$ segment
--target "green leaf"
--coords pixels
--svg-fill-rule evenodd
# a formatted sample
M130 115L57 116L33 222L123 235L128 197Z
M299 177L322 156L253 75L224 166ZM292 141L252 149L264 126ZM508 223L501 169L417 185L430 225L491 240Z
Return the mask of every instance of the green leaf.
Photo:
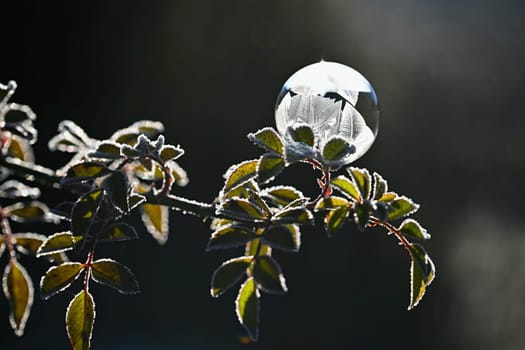
M153 237L157 242L158 244L163 245L167 242L169 233L169 208L165 206L145 203L141 205L140 209L142 214L141 216L147 230Z
M292 223L307 224L313 223L313 214L307 209L303 207L293 207L289 208L285 208L280 211L272 217L272 222L277 223Z
M34 296L34 290L32 282L25 268L15 260L11 260L11 262L6 266L3 277L2 284L4 293L10 305L11 310L9 318L11 326L17 336L23 336L25 326L29 316Z
M100 259L92 263L91 267L92 275L92 279L97 282L117 290L118 291L123 294L135 294L140 292L140 288L138 282L130 269L116 261L109 259Z
M266 183L274 179L285 167L285 161L281 156L269 153L266 153L261 157L257 167L257 171L258 179L260 183Z
M263 243L261 239L254 239L246 244L245 253L246 256L249 256L253 258L256 255L271 255L272 249L271 245L265 244Z
M101 164L93 162L82 162L84 163L79 163L69 168L66 175L62 180L62 185L67 185L86 181L91 180L110 174L112 171L105 166Z
M257 167L259 160L249 160L230 167L224 176L226 179L224 187L222 192L226 193L238 186L239 186L257 176Z
M411 292L409 310L417 306L420 301L423 297L427 287L433 280L435 276L435 268L432 261L422 246L418 244L410 244L409 247L411 258L411 266L410 270L411 284Z
M207 248L208 251L218 249L223 249L232 247L243 246L248 242L258 237L257 233L251 229L234 224L230 225L224 226L221 227L213 233L209 241Z
M85 265L77 262L69 262L57 266L51 267L41 279L40 284L42 299L48 299L52 296L68 288L79 276L81 272L85 269Z
M260 190L258 184L252 179L230 191L226 193L221 192L221 199L226 199L236 197L247 198L251 197L248 191L251 190L255 192L255 193L259 193Z
M328 236L332 236L336 232L344 225L349 214L349 210L348 207L340 207L327 213L325 217L325 225Z
M259 193L249 188L247 190L247 194L248 200L259 208L261 213L262 213L266 216L270 216L272 213L271 209L269 207L259 194Z
M174 161L169 161L168 165L171 171L171 174L175 180L175 183L179 186L183 187L187 185L189 183L189 179L187 174L186 172L178 163Z
M266 219L265 215L261 212L259 208L247 200L239 198L233 198L225 201L218 210L219 213L222 213L232 218L241 220L256 221L265 221Z
M366 201L363 203L357 203L355 204L355 208L354 219L360 231L364 231L364 230L367 226L370 216L370 211L372 208L369 203Z
M269 256L257 256L254 264L253 271L253 277L262 290L268 293L279 294L284 294L287 290L285 279L283 275L280 267L276 260Z
M165 162L172 160L174 160L178 158L184 154L184 150L182 148L173 146L171 145L167 145L163 146L159 153L160 159L164 161Z
M4 208L5 211L11 220L23 223L28 223L45 220L46 219L46 215L49 211L48 207L44 203L33 201L28 203L24 203L20 202L9 206Z
M412 200L403 196L391 201L388 210L387 220L393 220L402 218L415 212L419 209L419 205L414 203Z
M272 201L275 205L282 206L286 206L290 203L298 199L303 197L302 193L298 190L293 187L289 186L275 186L264 189L261 193L263 197L267 198Z
M39 247L36 252L36 257L46 256L70 250L72 250L75 244L75 239L71 232L68 231L56 233L48 237Z
M277 132L273 128L267 127L259 130L255 133L248 134L248 139L253 142L257 145L269 151L282 156L284 153L284 147L283 142L281 138Z
M350 202L344 198L336 196L329 196L331 197L323 198L317 202L319 203L316 204L315 211L326 210L331 210L336 209L339 207L348 207L350 204Z
M332 138L327 142L323 148L322 153L324 159L328 161L333 161L338 160L351 153L355 153L355 147L351 147L349 143L344 139L336 136Z
M282 225L272 226L265 230L262 238L264 243L265 243L276 249L283 251L290 252L295 252L299 251L301 240L300 231L298 226L289 224L290 225Z
M32 233L15 233L17 234L12 234L12 238L14 238L16 249L20 252L27 255L35 255L37 251L42 244L47 238L46 236L38 234Z
M367 169L363 169L352 167L347 169L352 178L354 183L359 191L363 200L370 199L372 187L371 189L371 177Z
M112 160L122 158L121 151L121 145L117 143L109 141L104 141L99 144L94 152L89 153L89 157L93 158L110 159Z
M397 198L398 198L398 195L396 193L392 192L385 192L378 200L378 201L387 203L391 202Z
M250 256L245 256L232 259L225 262L218 268L217 268L213 274L211 284L211 295L214 297L218 297L228 290L240 280L246 273L247 268L249 267L252 262L253 258Z
M72 210L71 217L71 230L73 235L82 236L87 234L93 221L94 220L102 202L104 195L104 189L97 189L82 196L75 204Z
M349 179L342 175L335 178L331 181L332 186L348 197L350 200L361 202L362 198L356 185Z
M252 340L256 341L258 337L259 309L259 292L256 286L253 278L248 278L244 284L240 288L236 301L236 311L239 322L243 325Z
M382 176L377 173L374 172L373 175L374 180L374 184L373 193L374 193L373 197L375 200L379 200L388 190L388 185L386 180L384 180Z
M113 172L104 182L104 187L108 196L111 200L114 206L119 209L123 213L128 213L130 209L129 208L128 196L130 191L129 184L127 176L120 172Z
M405 219L399 227L398 230L404 234L413 237L417 239L426 240L431 238L431 235L427 233L427 230L422 227L416 220L410 219Z
M138 235L135 228L125 223L118 223L104 229L97 237L100 242L114 242L125 241L129 240L138 239Z
M289 128L288 130L293 140L297 142L301 142L304 143L309 146L312 147L314 146L314 135L313 131L310 126L304 125L303 125L296 128Z
M95 305L90 292L84 289L76 295L70 303L66 312L66 327L69 339L73 350L90 350L90 343L92 335L95 316Z

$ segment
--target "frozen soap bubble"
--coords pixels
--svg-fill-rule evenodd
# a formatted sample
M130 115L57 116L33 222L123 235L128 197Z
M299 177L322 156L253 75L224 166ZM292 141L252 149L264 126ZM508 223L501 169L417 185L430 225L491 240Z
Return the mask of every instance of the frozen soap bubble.
M293 128L303 124L311 127L316 138L316 149L321 148L330 138L337 136L346 140L352 148L340 161L344 164L348 164L359 158L370 148L374 141L378 130L379 109L377 97L371 84L357 71L345 65L333 62L322 61L307 66L294 73L285 83L277 99L275 116L277 129L285 138L289 138L287 131L289 127Z

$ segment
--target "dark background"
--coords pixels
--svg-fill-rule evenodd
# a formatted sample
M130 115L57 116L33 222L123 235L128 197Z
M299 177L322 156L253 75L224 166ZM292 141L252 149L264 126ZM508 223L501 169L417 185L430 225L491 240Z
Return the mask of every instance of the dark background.
M406 312L409 297L409 259L393 238L379 231L360 233L350 228L329 240L320 227L305 230L300 254L276 254L287 277L289 292L285 297L263 295L259 344L241 345L243 331L234 314L234 291L216 300L209 296L209 279L215 267L238 252L204 253L210 229L197 219L172 213L170 238L166 247L160 247L140 228L143 238L99 254L116 257L135 271L144 293L126 298L107 288L92 286L97 306L93 348L101 349L401 349L525 349L525 240L523 206L525 165L524 161L525 11L523 1L339 1L335 0L315 1L148 1L136 6L126 2L77 2L3 3L0 17L2 26L0 81L17 80L19 87L12 101L29 104L37 112L40 141L36 147L38 163L59 168L68 158L50 153L45 146L61 119L73 119L95 138L107 138L113 131L143 118L163 121L168 142L181 145L187 152L180 162L190 174L190 184L177 193L203 201L211 201L222 185L222 173L233 163L259 156L259 150L245 139L247 133L273 124L273 107L281 85L296 69L324 58L347 64L361 71L375 87L382 107L379 136L371 150L354 164L377 171L390 181L391 188L415 199L422 207L416 216L434 237L426 245L437 266L437 277L419 307ZM78 286L43 303L37 297L23 338L17 339L9 329L7 302L0 300L0 349L68 349L63 313ZM277 180L297 185L309 194L316 188L310 168L298 166ZM24 259L36 283L48 265ZM47 191L43 199L55 204L61 196ZM41 233L50 234L57 228L43 225Z

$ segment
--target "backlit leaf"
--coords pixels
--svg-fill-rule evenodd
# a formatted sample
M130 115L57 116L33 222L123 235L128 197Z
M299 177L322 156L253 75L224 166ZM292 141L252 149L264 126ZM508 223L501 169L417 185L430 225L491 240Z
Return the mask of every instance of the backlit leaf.
M427 233L427 230L422 227L421 226L418 222L412 219L405 219L399 227L398 230L404 234L413 237L417 239L425 240L431 238L430 234Z
M132 210L138 206L146 201L146 198L142 195L134 193L131 193L128 199L129 205L130 210Z
M169 208L165 206L158 205L145 203L140 206L141 211L142 215L141 216L147 230L160 245L163 245L167 242L169 233Z
M112 172L107 167L101 164L93 162L83 162L72 166L68 170L66 176L62 180L62 184L71 184L91 180L103 176L110 174Z
M85 268L83 264L76 262L69 262L57 266L51 267L41 279L40 284L42 298L47 299L56 294L66 289L78 278L80 274Z
M160 159L164 161L165 162L172 160L174 160L178 158L184 154L184 150L182 148L173 146L171 145L167 145L163 146L159 153Z
M246 281L241 287L238 295L236 299L236 311L239 322L243 325L252 340L256 341L258 337L259 309L259 292L256 287L254 279L250 277Z
M25 326L29 316L34 296L34 290L32 282L25 268L15 260L11 260L5 269L2 282L3 290L7 300L9 301L11 311L9 318L11 326L17 336L23 336Z
M18 222L27 223L38 221L46 219L46 215L49 211L48 207L44 203L33 201L34 202L24 203L20 202L4 208L10 218L11 219Z
M361 201L361 196L359 191L355 184L349 179L342 175L335 178L331 181L332 186L348 197L350 199L356 201Z
M310 126L304 125L294 128L289 128L288 131L293 140L297 142L301 142L304 143L309 146L312 147L314 146L314 134Z
M273 128L267 127L262 129L257 131L258 132L248 134L249 140L253 142L257 145L267 150L268 151L273 152L279 155L284 155L284 149L283 142L281 138L277 132Z
M272 226L265 230L262 238L264 243L268 244L274 248L284 251L290 252L294 252L298 251L301 243L299 227L297 225L293 225L282 225Z
M363 169L351 167L347 169L352 178L354 183L359 191L363 200L370 198L372 190L371 185L372 184L371 177L367 169Z
M402 196L392 201L389 206L388 211L387 219L390 220L400 219L417 211L419 207L419 205L415 203L407 197Z
M238 186L248 181L257 176L257 170L258 160L248 160L250 161L245 161L229 168L225 175L226 181L222 192L226 193Z
M293 201L303 197L302 193L298 190L293 187L289 186L275 186L264 189L261 193L263 197L268 198L274 203L279 206L283 206L283 207L287 205Z
M97 237L100 242L114 242L138 239L137 233L134 227L129 225L125 223L118 223L104 229Z
M331 236L341 228L344 224L349 214L349 210L348 207L340 207L331 211L326 215L324 220L326 229L329 236Z
M378 201L388 190L388 185L386 180L384 180L382 176L377 173L373 173L374 182L374 186L373 190L374 194L373 198Z
M257 256L254 264L253 271L253 277L262 290L268 293L280 294L284 294L287 290L285 279L283 275L280 267L276 260L269 256Z
M310 210L303 207L292 207L288 208L284 208L272 217L272 222L285 223L297 223L302 224L313 223L313 215Z
M258 237L256 232L248 228L233 224L221 227L213 233L208 243L207 250L223 249L238 246L242 246L253 239Z
M97 189L82 196L75 204L72 210L71 217L71 230L73 235L82 236L87 234L96 215L99 209L104 196L104 189Z
M110 287L118 291L123 294L135 294L140 292L140 288L137 280L129 268L116 261L109 259L100 259L92 263L91 268L93 280L99 283Z
M213 274L211 284L211 294L213 297L217 297L221 295L229 289L239 281L246 273L247 268L249 267L252 262L253 258L249 256L248 256L231 259L225 262L218 268L217 268Z
M364 203L355 203L354 211L354 219L360 231L364 231L364 230L367 226L370 216L370 210L372 209L370 205L366 200Z
M223 213L234 219L253 221L263 221L266 219L265 214L261 212L259 208L247 200L239 198L233 198L225 201L218 210L219 213Z
M75 242L74 238L71 232L68 231L56 233L48 237L40 246L36 252L37 257L45 256L71 250L73 249Z
M410 271L411 283L411 292L409 310L417 306L420 301L424 296L427 286L431 284L435 276L435 269L434 264L421 245L417 244L410 244L409 247L411 255L411 266Z
M339 207L348 207L350 204L350 202L344 198L336 196L329 196L331 197L323 198L317 202L319 203L316 204L315 211L324 210L330 210L335 209Z
M127 176L120 172L113 172L104 182L104 187L108 196L111 200L114 206L124 213L129 213L129 208L128 195L130 190Z
M117 143L109 141L104 141L99 144L94 152L88 153L91 158L114 159L118 159L123 157L121 154L121 146Z
M69 339L73 350L90 350L90 343L92 335L95 316L95 305L90 292L84 289L76 295L70 303L67 309L66 316L66 327Z
M32 233L17 233L11 235L15 242L16 248L19 252L24 254L31 255L35 255L37 251L41 245L47 238L46 236L38 234Z
M281 156L269 153L266 153L261 157L257 167L257 171L258 179L260 183L265 183L270 181L274 179L285 167L285 161Z
M324 146L322 152L323 158L328 161L333 161L338 160L342 158L347 155L355 152L355 147L349 145L349 144L345 139L338 137L332 137Z

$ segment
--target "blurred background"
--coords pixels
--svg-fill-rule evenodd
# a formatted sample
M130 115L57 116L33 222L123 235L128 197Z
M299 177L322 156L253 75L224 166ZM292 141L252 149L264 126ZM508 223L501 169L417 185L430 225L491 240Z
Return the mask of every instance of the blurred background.
M92 137L103 138L139 119L161 120L165 125L167 141L187 149L180 163L189 173L190 183L177 194L210 202L222 186L222 174L231 164L260 156L260 150L247 141L245 134L275 123L273 113L276 97L284 81L299 68L324 58L350 65L365 75L375 88L382 108L379 135L371 150L354 164L383 174L392 189L415 199L422 207L416 216L433 236L426 246L437 267L437 277L419 306L409 313L409 258L395 240L380 231L358 232L350 227L329 240L321 227L305 229L300 254L276 254L286 275L289 292L285 297L263 295L259 344L243 344L244 333L234 314L235 290L213 300L208 291L212 271L236 251L204 253L210 231L206 223L172 212L170 237L166 247L158 247L134 218L143 239L109 249L106 253L133 268L144 293L125 297L105 287L92 286L97 308L93 349L422 349L525 349L525 282L524 151L525 112L521 103L525 100L525 3L521 1L391 1L383 0L349 1L337 0L149 1L135 6L127 2L13 2L2 4L2 53L0 57L0 81L17 80L19 87L12 101L29 104L38 115L39 141L36 147L37 162L56 168L66 163L67 157L47 151L47 142L62 119L71 119L83 126ZM23 338L17 339L9 329L7 301L0 297L0 349L69 349L64 324L65 309L76 289L46 301L36 300ZM277 180L298 186L307 194L315 192L315 176L308 167L296 166ZM37 282L48 265L27 258L23 261ZM47 191L43 199L52 205L61 199L59 193ZM43 225L38 233L52 234L56 227Z

